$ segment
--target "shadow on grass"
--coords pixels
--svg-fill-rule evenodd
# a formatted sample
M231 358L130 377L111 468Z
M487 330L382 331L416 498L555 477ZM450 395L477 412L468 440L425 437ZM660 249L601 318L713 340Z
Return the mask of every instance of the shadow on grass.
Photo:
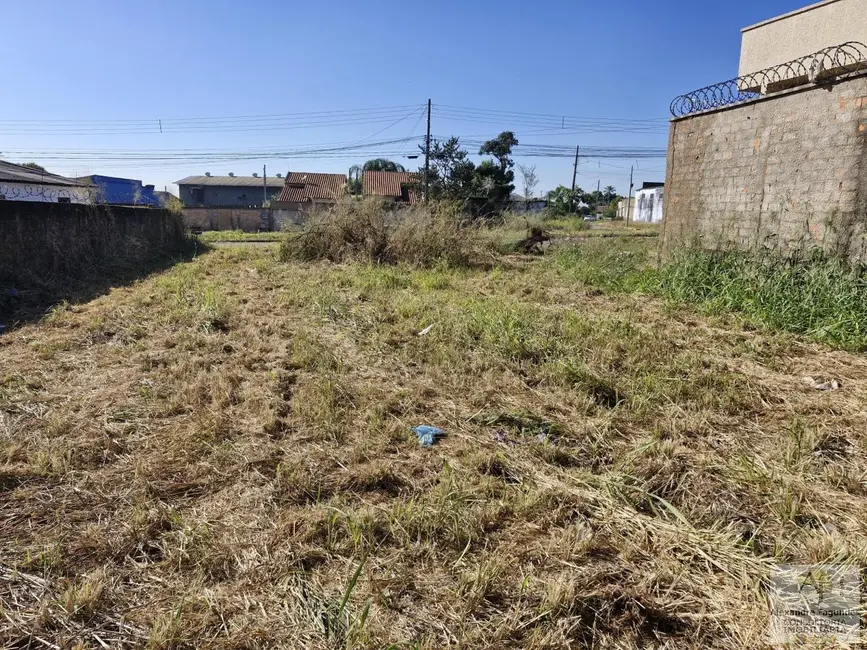
M113 288L130 285L152 274L161 272L179 263L187 262L213 249L208 245L193 239L186 250L156 257L144 264L123 263L91 268L75 276L60 276L30 277L17 283L0 282L0 336L28 323L40 320L52 307L65 301L71 304L85 303L106 294Z

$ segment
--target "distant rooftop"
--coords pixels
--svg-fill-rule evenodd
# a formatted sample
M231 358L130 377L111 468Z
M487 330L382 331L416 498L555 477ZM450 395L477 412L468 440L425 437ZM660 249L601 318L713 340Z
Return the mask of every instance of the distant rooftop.
M420 198L416 192L409 191L407 186L418 182L420 178L418 173L375 171L364 171L363 176L363 195L368 196L378 196L392 198L396 200L401 199L411 204L417 203Z
M88 184L77 180L15 164L0 160L0 181L26 183L34 183L44 185L54 185L78 187L87 187Z
M343 197L346 191L347 176L342 174L299 172L289 172L285 179L285 184L278 200L282 202L288 202L297 203L311 200L320 200L333 201Z
M219 176L197 175L184 178L176 182L177 185L223 186L240 187L263 187L263 178L260 176ZM266 180L266 186L270 188L282 188L284 184L284 179L269 175Z

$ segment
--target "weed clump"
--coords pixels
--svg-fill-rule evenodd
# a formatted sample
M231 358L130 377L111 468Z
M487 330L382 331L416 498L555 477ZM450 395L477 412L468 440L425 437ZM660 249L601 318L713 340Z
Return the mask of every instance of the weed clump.
M442 265L453 267L470 267L478 257L482 249L475 229L454 212L445 208L415 207L391 209L380 201L369 199L363 200L347 199L324 211L313 215L300 233L290 235L281 243L280 256L281 261L297 260L306 261L327 260L338 263L356 261L380 264L394 264L401 263L424 268Z
M807 259L788 259L770 255L762 257L732 252L714 252L682 249L658 274L652 288L666 297L677 301L699 304L711 313L738 312L773 327L807 335L825 343L860 351L867 349L867 273L842 261L817 256Z

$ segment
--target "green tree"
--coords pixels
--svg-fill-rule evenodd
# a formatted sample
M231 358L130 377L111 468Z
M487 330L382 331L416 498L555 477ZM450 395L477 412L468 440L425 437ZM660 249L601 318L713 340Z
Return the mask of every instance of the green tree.
M430 169L429 174L430 198L462 201L484 199L484 206L479 206L476 200L474 208L483 213L500 209L514 189L514 164L511 158L512 148L519 143L512 132L503 132L498 137L483 144L479 151L479 155L488 155L493 158L484 160L477 166L469 159L469 153L462 148L457 137L451 137L446 142L432 141L430 151ZM424 166L419 169L420 181L414 185L414 189L424 191ZM424 146L420 146L421 153L424 154Z
M362 178L363 167L359 165L354 165L348 170L347 190L350 195L357 195L361 194L363 189Z
M583 193L581 189L577 187L574 192L568 187L561 185L548 193L548 213L554 216L565 216L571 214L577 214Z
M519 144L513 132L506 131L499 134L497 138L484 142L479 151L479 155L491 155L494 159L483 161L476 170L477 178L476 185L480 195L494 201L507 201L514 190L514 163L511 157L513 147Z
M603 192L598 191L591 191L593 192L584 193L581 198L582 202L589 206L595 207L602 204L606 203Z
M406 170L403 166L390 160L382 158L375 159L371 159L364 163L362 170L365 171L374 171L397 172L405 172Z
M21 165L23 167L34 170L34 171L45 172L47 173L47 170L42 166L34 162L28 162Z
M462 200L470 198L473 193L476 170L475 164L469 160L467 151L461 148L458 137L451 137L445 143L435 140L431 142L429 176L430 198L435 199ZM424 166L419 169L421 176L420 187L423 191ZM425 147L419 146L423 154Z
M614 186L609 185L604 188L603 192L604 200L609 204L617 199L618 197L616 190Z

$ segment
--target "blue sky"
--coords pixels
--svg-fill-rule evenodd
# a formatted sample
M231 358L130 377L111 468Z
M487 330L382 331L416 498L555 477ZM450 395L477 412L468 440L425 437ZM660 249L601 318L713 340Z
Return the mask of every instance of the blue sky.
M161 0L139 3L98 0L34 0L16 5L0 43L0 58L11 65L0 111L0 156L20 163L34 157L29 151L169 151L136 161L74 160L75 154L62 152L40 163L62 174L102 173L140 178L161 188L186 175L202 173L247 175L268 165L269 174L288 171L342 171L367 157L350 154L318 159L278 156L208 162L177 160L178 150L242 152L265 148L280 152L307 145L382 141L423 135L422 106L430 96L435 106L432 130L435 135L493 136L501 130L513 129L522 143L549 143L573 146L665 147L669 102L678 93L737 76L741 27L806 5L808 0L728 0L724 2L610 0L601 3L582 0L474 0L333 2ZM402 107L375 114L376 119L331 120L326 127L291 128L238 130L231 121L207 132L159 131L159 120L347 111L378 107ZM593 133L535 128L487 114L489 122L461 121L441 105L523 113L616 119L619 125L654 124L652 131ZM625 194L631 160L581 160L578 184L587 189L612 184ZM520 158L515 161L536 165L540 181L537 193L571 181L572 161L564 158ZM637 160L636 183L664 179L664 160ZM396 160L411 168L420 162L398 156L415 152L412 144L382 146Z

